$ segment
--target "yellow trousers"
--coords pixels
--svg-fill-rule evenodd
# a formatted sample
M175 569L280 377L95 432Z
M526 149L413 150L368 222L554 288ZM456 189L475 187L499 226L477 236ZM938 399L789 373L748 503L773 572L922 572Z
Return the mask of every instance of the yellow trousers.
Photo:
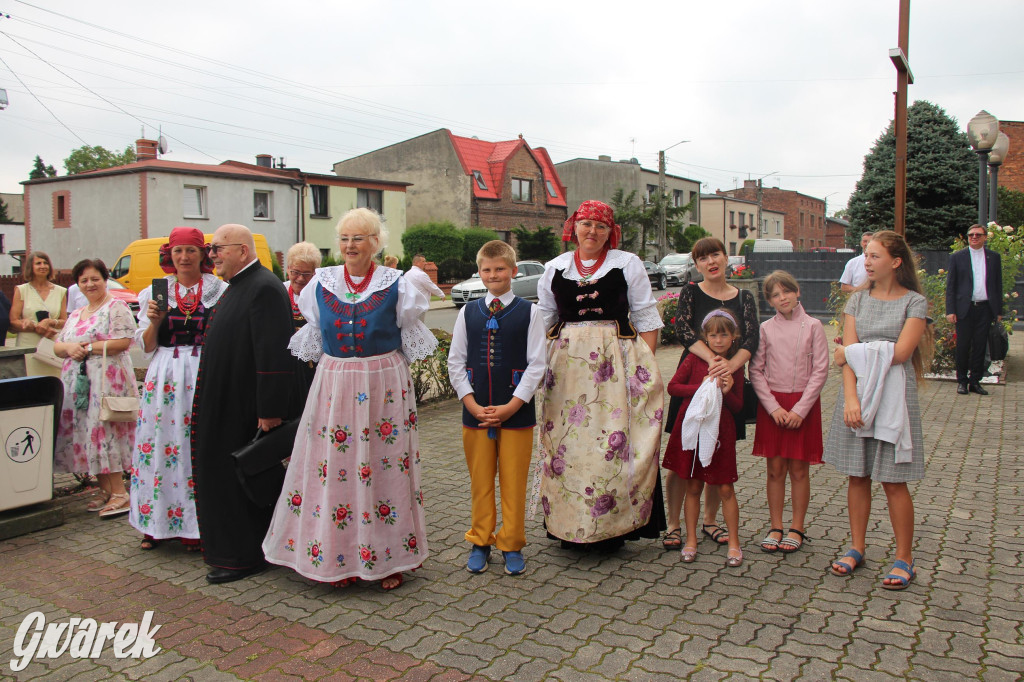
M502 551L520 551L526 543L525 530L526 492L533 445L534 428L518 429L498 429L496 440L488 439L488 429L474 429L463 427L463 440L467 464L470 475L472 503L471 528L465 535L466 540L478 546L495 546ZM497 518L495 499L495 477L497 473L500 488L502 519L502 528L495 534Z

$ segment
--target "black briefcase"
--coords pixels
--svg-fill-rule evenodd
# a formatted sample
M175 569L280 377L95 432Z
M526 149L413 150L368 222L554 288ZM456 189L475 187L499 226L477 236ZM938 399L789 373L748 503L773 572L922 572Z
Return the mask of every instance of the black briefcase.
M992 361L1004 360L1008 352L1009 343L1007 331L1001 322L995 321L990 328L989 341L989 354Z
M244 493L255 506L262 508L270 507L275 504L282 490L286 469L283 460L287 459L291 454L297 431L299 420L295 419L287 422L267 432L258 430L252 441L230 455L234 460L237 479Z

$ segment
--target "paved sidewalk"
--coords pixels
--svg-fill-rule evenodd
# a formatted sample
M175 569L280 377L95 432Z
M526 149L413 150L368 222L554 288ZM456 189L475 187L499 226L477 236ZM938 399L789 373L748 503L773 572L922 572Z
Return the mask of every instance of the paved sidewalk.
M1024 667L1024 458L1021 453L1024 335L1011 336L1010 382L985 398L957 396L953 383L927 382L921 396L929 458L926 479L913 487L917 513L917 580L904 592L888 592L879 587L894 552L883 494L876 489L866 565L848 580L826 573L827 562L848 546L844 480L825 465L813 468L808 545L790 556L761 554L757 544L768 528L762 461L749 455L750 441L741 444L739 495L745 564L739 569L725 568L725 551L704 539L697 562L687 565L652 541L630 543L615 556L587 556L564 550L545 538L538 518L528 523L527 575L504 576L497 556L486 574L474 576L464 570L469 499L456 402L424 406L419 416L431 556L395 593L364 585L340 589L315 585L282 568L225 587L206 585L203 560L170 543L145 553L124 518L107 522L84 512L84 498L70 500L65 526L0 543L0 678L63 680L143 679L148 680L314 679L515 680L835 679L1020 680ZM53 623L76 617L135 622L152 609L161 653L147 660L116 659L109 647L98 660L62 657L32 662L24 672L12 673L9 665L16 631L26 614L39 610ZM824 397L824 422L828 425L839 381L834 370ZM674 369L680 349L669 347L658 352L666 379Z

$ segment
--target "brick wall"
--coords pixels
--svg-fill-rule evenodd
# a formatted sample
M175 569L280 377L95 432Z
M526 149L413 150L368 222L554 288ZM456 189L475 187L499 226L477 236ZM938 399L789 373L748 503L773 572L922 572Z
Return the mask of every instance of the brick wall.
M1000 121L1000 131L1005 133L1009 138L1009 147L1006 159L1000 167L998 175L998 184L1014 191L1024 191L1024 122L1014 121Z
M784 238L792 241L795 251L809 251L813 246L825 246L824 201L795 191L776 188L762 187L762 208L785 213ZM756 181L744 181L744 187L726 191L718 190L719 194L756 202L758 193Z
M501 179L500 200L482 200L474 198L471 212L473 224L509 233L521 224L531 230L539 226L550 226L558 230L567 218L567 208L560 206L549 206L546 201L547 193L543 175L540 168L534 159L525 148L521 148L506 163L506 172ZM531 184L530 202L516 201L512 200L512 185L514 180L529 180ZM510 237L510 241L514 243L514 237Z

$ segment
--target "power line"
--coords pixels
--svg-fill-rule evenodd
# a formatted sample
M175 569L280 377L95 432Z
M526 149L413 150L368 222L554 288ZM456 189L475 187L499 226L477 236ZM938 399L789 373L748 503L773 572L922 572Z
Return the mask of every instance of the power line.
M22 85L29 94L59 123L69 132L80 141L84 144L89 144L59 118L54 111L49 108L28 86L14 70L0 56L0 61ZM0 34L7 35L6 33L0 32Z

